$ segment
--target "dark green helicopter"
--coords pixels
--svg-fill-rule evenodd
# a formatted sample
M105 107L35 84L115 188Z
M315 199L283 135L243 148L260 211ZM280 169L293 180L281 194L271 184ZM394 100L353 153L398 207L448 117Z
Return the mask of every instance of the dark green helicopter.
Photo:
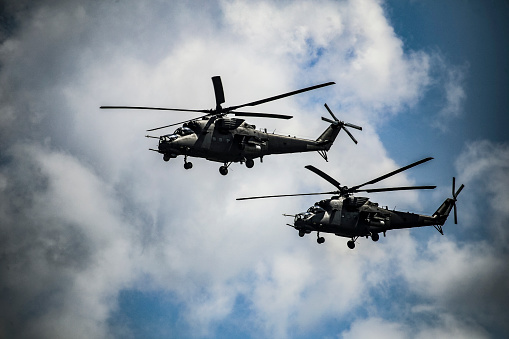
M259 158L262 162L265 155L280 154L316 151L327 161L327 153L342 128L356 144L358 142L349 131L346 126L362 131L362 127L340 121L335 116L326 104L324 105L334 120L322 117L321 119L331 124L316 140L311 140L272 133L268 133L266 129L258 130L252 125L239 118L228 118L227 115L273 118L282 119L291 119L293 116L277 114L238 111L239 108L255 106L272 101L334 84L334 82L325 83L244 104L225 108L221 106L225 101L222 83L220 76L213 76L212 80L215 93L216 109L203 110L132 106L101 106L102 109L134 109L176 111L205 113L205 115L185 121L147 130L152 131L172 126L183 124L171 134L166 134L158 137L146 136L159 139L158 150L150 149L163 155L163 160L167 161L180 155L184 155L184 168L189 169L193 167L192 163L187 161L188 157L204 158L208 160L223 163L219 170L222 175L227 175L230 164L234 162L245 163L246 167L250 168L254 167L254 159Z
M353 187L341 186L339 182L315 167L310 165L305 167L335 186L339 190L329 192L260 196L236 199L241 200L309 195L334 194L331 198L317 202L305 212L294 215L284 215L294 217L294 224L290 226L296 229L301 237L314 231L317 231L317 241L320 245L326 240L320 236L320 232L331 233L343 237L352 238L346 243L351 250L355 247L355 241L360 237L370 237L374 241L379 241L379 233L385 234L389 230L429 226L433 226L443 235L442 227L454 207L454 222L457 223L456 201L459 194L464 187L462 184L456 192L455 187L455 180L453 176L452 193L452 198L447 198L432 216L422 215L379 207L378 203L371 202L367 197L352 197L354 193L360 192L373 193L378 192L425 189L433 189L437 186L417 186L359 189L363 186L376 183L396 174L433 159L429 157L416 162L364 183Z

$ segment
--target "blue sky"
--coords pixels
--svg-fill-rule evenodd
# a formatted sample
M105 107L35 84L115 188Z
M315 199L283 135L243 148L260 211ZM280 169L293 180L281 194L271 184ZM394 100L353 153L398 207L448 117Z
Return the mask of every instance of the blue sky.
M0 4L0 226L0 337L75 338L238 338L423 338L432 337L493 338L506 336L509 298L508 281L509 161L508 126L509 54L509 5L502 1L302 1L149 1L145 2L9 1ZM325 128L325 101L340 119L363 127L363 132L353 131L359 145L341 133L329 154L329 163L312 153L266 157L251 170L234 163L225 178L218 173L219 164L193 158L194 169L185 171L179 158L166 163L151 151L153 140L144 138L146 129L190 118L184 113L101 111L100 105L137 105L206 109L215 106L211 76L221 75L228 107L327 81L336 81L336 85L266 104L258 110L295 116L288 122L252 118L249 122L276 132L315 139ZM451 194L451 176L467 186L458 200L459 224L448 219L443 237L431 227L389 232L376 243L361 238L353 251L346 248L347 239L329 235L321 246L313 236L299 237L282 214L301 212L316 201L316 196L267 201L238 202L235 197L330 190L330 185L303 168L311 163L350 187L430 155L436 159L386 180L383 185L438 185L435 191L372 194L369 199L392 208L430 214Z

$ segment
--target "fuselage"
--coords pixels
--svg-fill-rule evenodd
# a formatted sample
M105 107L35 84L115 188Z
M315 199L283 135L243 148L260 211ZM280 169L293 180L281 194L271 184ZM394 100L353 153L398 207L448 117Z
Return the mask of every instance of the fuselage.
M320 201L306 211L295 215L294 224L294 228L305 233L310 233L314 231L330 233L345 237L355 237L370 236L374 233L386 232L387 230L408 228L443 224L445 219L434 216L429 216L406 212L397 211L379 207L377 203L370 202L368 198L362 197L331 197L333 198Z
M172 134L165 135L160 137L158 151L163 154L173 157L180 155L203 158L224 163L233 162L240 162L250 159L260 158L266 155L303 152L324 150L328 150L334 140L311 140L269 133L265 130L256 130L255 126L247 123L242 119L233 119L219 118L217 119L205 119L187 123Z

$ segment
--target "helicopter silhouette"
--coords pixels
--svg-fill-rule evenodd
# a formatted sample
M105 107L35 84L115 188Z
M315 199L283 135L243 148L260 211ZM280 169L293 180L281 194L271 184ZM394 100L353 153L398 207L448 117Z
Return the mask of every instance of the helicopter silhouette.
M370 237L375 242L379 240L379 233L386 235L386 231L390 230L429 226L433 226L443 235L442 227L446 221L452 209L454 209L454 221L457 225L457 216L456 205L457 197L464 187L462 184L456 192L455 187L455 180L453 176L452 191L452 198L447 198L432 216L403 212L380 207L377 203L372 202L366 197L352 197L354 193L360 192L373 193L378 192L427 189L433 189L437 186L415 186L361 189L363 186L373 184L434 158L428 157L369 181L353 187L341 186L339 182L314 166L309 165L304 167L315 173L336 187L338 191L325 192L261 196L241 198L236 199L240 200L326 194L333 194L332 198L318 201L306 211L295 215L284 215L294 217L294 225L286 224L296 229L301 237L314 231L317 231L317 241L320 245L326 239L320 236L320 232L331 233L343 237L351 238L346 245L351 249L355 248L355 242L360 237Z
M316 140L311 140L272 133L267 133L267 129L257 130L255 126L247 123L243 118L228 118L227 115L273 118L280 119L292 119L290 115L238 111L238 109L247 106L251 107L308 91L335 84L333 81L309 87L240 105L223 108L221 105L225 100L222 82L220 76L213 76L212 81L215 93L216 105L215 109L203 110L136 106L101 106L100 109L130 109L176 111L205 113L205 115L174 124L153 128L146 131L153 131L177 125L184 124L172 133L157 137L148 135L146 137L159 139L158 149L149 149L163 155L163 160L167 161L180 155L184 155L184 168L189 169L193 167L192 163L188 161L188 157L204 158L208 160L223 163L219 170L222 175L227 175L230 164L235 162L244 163L248 169L254 167L254 159L259 158L262 163L265 155L316 151L327 161L327 153L341 130L345 131L356 144L357 141L346 127L362 130L362 127L341 121L337 118L326 104L324 105L331 116L333 120L323 117L321 119L331 124Z

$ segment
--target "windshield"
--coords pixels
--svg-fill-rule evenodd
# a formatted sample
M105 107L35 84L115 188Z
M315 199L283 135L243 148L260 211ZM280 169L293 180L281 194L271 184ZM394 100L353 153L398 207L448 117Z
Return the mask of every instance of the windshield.
M322 207L315 205L311 207L306 211L309 212L316 214L324 211L325 211Z
M170 142L177 139L178 137L177 135L173 134L167 134L169 135L164 135L160 137L160 142Z
M303 220L307 219L312 216L312 213L306 212L304 213L300 213L295 216L295 221L299 220Z
M183 136L195 133L189 128L187 127L179 127L181 128L177 128L174 132L174 135L178 135Z

